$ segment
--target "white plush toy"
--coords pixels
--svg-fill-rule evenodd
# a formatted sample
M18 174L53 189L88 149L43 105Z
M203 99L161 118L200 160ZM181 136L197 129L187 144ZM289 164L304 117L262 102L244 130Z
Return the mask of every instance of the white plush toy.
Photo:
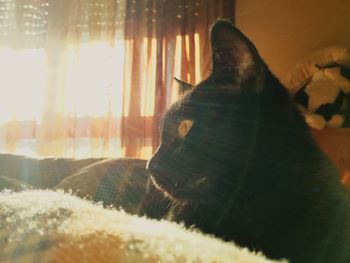
M300 108L308 125L314 129L321 130L326 127L333 128L343 127L350 111L349 105L350 83L350 77L349 70L339 65L327 65L329 66L319 67L318 71L314 74L306 85L305 85L294 94L294 99Z

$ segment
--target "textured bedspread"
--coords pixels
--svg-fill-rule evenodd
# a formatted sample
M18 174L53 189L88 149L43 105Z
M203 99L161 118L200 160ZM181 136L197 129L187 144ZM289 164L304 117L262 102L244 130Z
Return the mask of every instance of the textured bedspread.
M173 223L162 221L157 221L130 215L117 210L106 209L91 202L71 195L50 191L36 190L17 193L11 193L7 191L0 193L0 262L121 262L125 263L132 262L136 263L145 262L197 262L195 263L210 262L224 263L229 262L246 263L250 262L263 263L272 262L259 255L249 252L245 249L237 248L233 243L226 243L195 231L186 230L181 226Z

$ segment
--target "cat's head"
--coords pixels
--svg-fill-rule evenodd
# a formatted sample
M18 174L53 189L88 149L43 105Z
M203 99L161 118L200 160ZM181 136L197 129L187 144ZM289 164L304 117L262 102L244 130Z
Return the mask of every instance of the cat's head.
M148 163L148 169L151 173L153 181L161 190L179 200L210 200L214 190L219 188L231 192L233 185L240 185L246 174L256 153L257 141L262 122L285 121L290 102L288 95L268 70L251 41L229 22L219 20L212 26L211 33L212 71L210 76L187 93L168 110L162 120L160 144L158 149ZM274 108L273 102L278 103L281 108ZM277 111L276 116L269 118L270 114Z

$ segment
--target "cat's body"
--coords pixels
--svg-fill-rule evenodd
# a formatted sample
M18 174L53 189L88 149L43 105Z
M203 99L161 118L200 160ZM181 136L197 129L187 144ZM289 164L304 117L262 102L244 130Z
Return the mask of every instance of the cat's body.
M146 202L141 212L153 217L166 217L189 226L193 225L205 232L264 253L269 257L290 259L292 263L341 263L350 262L350 216L348 192L342 187L334 167L314 142L304 121L281 84L271 73L258 54L254 46L241 32L225 21L218 21L212 28L211 36L213 60L213 71L211 75L171 107L164 117L160 147L148 164L148 168L152 175L149 194L153 199ZM170 197L164 200L163 195Z

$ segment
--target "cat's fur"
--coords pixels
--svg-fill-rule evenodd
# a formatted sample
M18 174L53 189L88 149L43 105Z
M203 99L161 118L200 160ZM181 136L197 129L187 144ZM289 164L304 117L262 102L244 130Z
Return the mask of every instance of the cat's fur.
M287 258L293 263L341 263L350 262L350 224L348 192L341 186L337 172L329 160L320 150L312 138L304 121L284 88L269 70L259 55L255 47L237 28L225 21L217 21L213 26L211 32L212 60L213 65L211 75L172 106L165 115L162 123L160 145L157 151L148 163L148 168L152 175L149 194L151 198L145 202L141 212L153 217L167 217L175 221L182 221L188 226L193 225L205 232L264 253L271 258ZM193 121L193 125L187 134L182 139L177 130L180 122L185 119Z

